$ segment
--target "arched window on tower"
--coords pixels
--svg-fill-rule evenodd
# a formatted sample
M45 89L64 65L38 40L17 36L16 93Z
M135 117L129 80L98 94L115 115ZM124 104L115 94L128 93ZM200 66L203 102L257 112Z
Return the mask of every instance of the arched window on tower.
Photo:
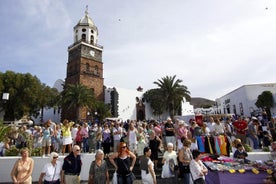
M89 72L90 70L90 66L87 62L86 64L86 71Z
M90 38L90 43L93 44L94 44L94 36L92 34Z
M85 41L86 39L86 34L82 34L82 41Z
M96 65L95 64L94 71L94 75L98 76L99 74L98 70L98 66Z

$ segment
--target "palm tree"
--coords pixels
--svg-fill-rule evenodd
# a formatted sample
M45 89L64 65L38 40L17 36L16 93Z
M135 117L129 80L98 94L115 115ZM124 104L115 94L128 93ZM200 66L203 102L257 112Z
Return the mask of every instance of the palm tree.
M181 103L183 99L184 96L188 102L191 98L190 96L190 92L189 92L187 87L183 85L181 85L182 81L183 80L177 79L176 80L176 75L173 76L167 76L162 78L157 81L153 82L159 87L159 90L163 99L165 106L165 107L169 112L171 117L173 117L179 109L181 107Z
M88 88L85 86L81 84L68 84L62 93L63 100L62 101L63 106L67 106L67 110L70 109L75 109L76 115L76 120L79 120L80 118L80 114L81 108L86 108L90 106L95 102L93 91L93 90Z

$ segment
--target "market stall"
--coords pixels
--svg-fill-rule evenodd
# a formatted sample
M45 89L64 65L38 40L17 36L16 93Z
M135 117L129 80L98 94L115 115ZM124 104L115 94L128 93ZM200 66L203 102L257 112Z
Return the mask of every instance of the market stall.
M234 160L228 157L220 157L216 160L211 159L213 158L204 158L204 164L205 164L209 171L207 176L206 177L206 183L209 184L231 184L235 183L244 184L259 184L263 183L263 180L268 176L276 169L276 165L275 162L271 161L262 161L260 160L256 161L246 164L244 164L242 160Z
M207 176L206 177L206 183L209 184L231 184L235 183L240 184L259 184L263 183L263 181L267 176L268 175L266 172L262 171L258 174L254 174L253 172L247 171L246 172L241 174L242 173L237 172L235 173L216 171L209 171Z

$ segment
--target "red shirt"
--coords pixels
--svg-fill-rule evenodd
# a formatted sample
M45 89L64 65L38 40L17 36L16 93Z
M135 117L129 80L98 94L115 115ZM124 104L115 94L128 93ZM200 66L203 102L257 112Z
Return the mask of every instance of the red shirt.
M234 122L233 125L235 128L237 133L245 135L246 133L247 126L248 126L246 121L242 120L238 120Z

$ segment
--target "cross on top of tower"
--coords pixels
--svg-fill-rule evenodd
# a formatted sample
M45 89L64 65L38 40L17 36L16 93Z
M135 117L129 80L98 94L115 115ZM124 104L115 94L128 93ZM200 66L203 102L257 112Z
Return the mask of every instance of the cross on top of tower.
M85 14L88 15L88 5L86 5L86 9Z

